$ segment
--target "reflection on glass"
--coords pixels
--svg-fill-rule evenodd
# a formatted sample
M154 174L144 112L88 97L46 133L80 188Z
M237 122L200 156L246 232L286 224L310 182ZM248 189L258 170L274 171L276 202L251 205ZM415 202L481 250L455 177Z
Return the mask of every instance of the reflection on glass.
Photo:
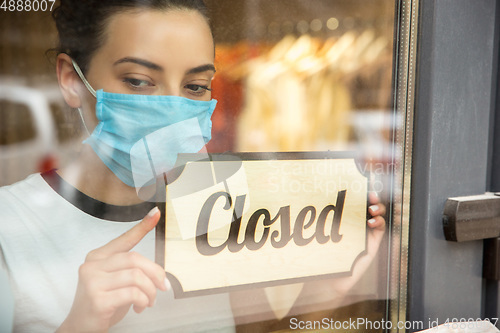
M359 168L371 175L371 188L385 200L391 197L391 182L393 163L392 140L396 122L393 109L392 83L394 3L390 1L297 1L252 1L230 6L218 1L211 1L217 14L213 19L216 40L218 44L216 58L218 71L214 80L215 96L219 101L219 108L214 115L214 139L208 146L213 151L353 151L357 153ZM305 323L317 322L327 318L339 323L350 318L363 318L380 322L388 319L388 237L382 233L370 234L368 247L373 246L378 254L367 263L364 272L355 278L341 278L249 290L232 293L233 311L241 331L274 331L290 328L293 323L302 328ZM380 327L372 330L359 326L359 331L381 331Z
M356 153L358 169L369 177L370 190L378 193L379 199L368 200L368 206L380 200L389 211L394 189L391 184L394 156L392 148L397 121L393 106L394 0L365 1L357 0L207 0L216 43L216 74L212 82L212 97L219 101L213 116L212 139L207 148L210 153L239 152L351 151ZM45 51L55 45L56 33L48 13L21 12L0 12L1 42L0 85L17 91L0 95L0 185L11 184L24 178L31 173L65 167L77 156L86 133L79 113L67 107L59 93L54 67L54 54ZM367 255L356 262L352 275L262 288L250 287L216 296L217 304L210 303L210 298L196 297L179 300L179 310L172 314L182 323L192 321L200 328L211 319L206 313L218 313L217 306L232 314L237 332L267 332L310 328L333 329L352 318L362 318L374 324L349 327L349 331L382 332L381 322L388 319L390 250L388 229L376 230L367 227ZM324 258L321 265L327 265L339 258ZM160 307L177 303L159 302L160 311L171 311ZM24 95L25 102L11 99L17 94ZM217 323L210 322L209 326L217 330ZM227 323L226 313L218 312Z

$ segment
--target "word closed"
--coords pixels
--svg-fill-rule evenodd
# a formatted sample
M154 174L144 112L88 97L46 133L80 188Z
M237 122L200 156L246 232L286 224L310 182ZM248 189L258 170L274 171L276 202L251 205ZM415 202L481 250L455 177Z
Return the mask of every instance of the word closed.
M199 252L204 255L216 255L226 248L231 252L238 252L245 246L252 251L256 251L262 248L269 238L270 228L276 221L280 220L280 228L272 233L271 245L275 248L285 247L292 239L297 246L305 246L315 239L320 244L324 244L330 240L335 243L339 242L342 238L339 232L346 191L338 192L336 205L327 205L320 213L316 220L316 207L312 206L307 206L298 213L292 230L290 222L290 206L281 207L275 217L271 218L270 212L264 208L258 209L249 217L242 243L238 242L241 226L241 219L246 195L237 196L234 207L233 216L238 216L235 221L231 222L227 239L220 245L214 246L209 243L209 222L215 202L220 198L225 198L225 204L224 209L229 209L231 205L231 198L228 192L217 192L210 196L202 208L197 225L196 245ZM325 231L327 218L330 212L334 213L331 225L331 232L326 236ZM304 237L303 230L313 228L316 221L315 233L309 237ZM261 219L263 229L260 233L260 237L257 236L257 226Z

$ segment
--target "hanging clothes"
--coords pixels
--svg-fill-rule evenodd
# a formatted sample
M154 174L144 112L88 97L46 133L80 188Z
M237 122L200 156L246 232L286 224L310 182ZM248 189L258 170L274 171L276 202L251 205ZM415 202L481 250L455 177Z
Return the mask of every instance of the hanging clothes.
M362 108L387 108L390 101L390 80L380 74L387 72L388 66L392 66L390 44L384 37L377 37L373 30L366 30L361 33L349 32L336 39L332 38L324 41L305 35L298 38L289 35L285 37L266 53L257 58L248 61L245 82L245 102L238 123L238 131L236 149L240 151L290 151L313 150L339 150L348 149L353 135L350 118L352 111ZM380 97L381 90L385 92L384 97Z

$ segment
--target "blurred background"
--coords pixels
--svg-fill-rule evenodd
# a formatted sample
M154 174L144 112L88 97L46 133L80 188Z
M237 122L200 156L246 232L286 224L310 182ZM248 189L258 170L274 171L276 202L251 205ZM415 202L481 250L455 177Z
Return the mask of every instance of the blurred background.
M214 81L214 96L219 102L213 117L213 139L209 145L211 152L240 151L352 150L362 152L366 160L386 162L390 159L391 150L390 145L394 120L392 116L393 101L392 76L393 57L394 2L385 0L250 0L244 1L206 0L211 12L213 29L217 45L216 58L217 74ZM0 12L0 185L5 185L21 179L33 172L54 168L71 159L71 154L81 141L82 125L77 112L66 107L58 90L54 64L56 54L50 50L56 45L56 34L50 12Z
M396 124L393 96L393 68L394 54L395 0L205 0L210 9L216 44L216 63L217 73L213 82L213 97L219 101L213 116L213 138L208 147L210 152L243 151L355 151L362 171L370 170L377 183L377 190L383 199L390 201L392 185L393 138ZM0 12L0 186L16 182L30 174L61 167L77 155L84 133L78 112L66 106L59 91L55 71L55 53L49 49L55 47L57 36L50 12ZM375 320L388 317L388 261L390 246L387 241L367 274L348 296L334 301L321 301L313 297L298 312L307 318L345 318L361 316ZM251 309L249 303L236 305L243 308L240 331L278 330L288 322L266 318L269 308L258 305Z

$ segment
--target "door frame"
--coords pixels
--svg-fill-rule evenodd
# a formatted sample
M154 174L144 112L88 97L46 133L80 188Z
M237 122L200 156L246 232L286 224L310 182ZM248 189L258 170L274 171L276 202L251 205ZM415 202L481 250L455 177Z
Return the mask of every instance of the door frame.
M446 241L443 234L442 217L444 204L449 197L483 194L490 189L492 127L495 111L498 52L498 33L496 29L500 3L494 0L420 0L419 49L417 61L417 86L414 123L412 185L410 217L410 237L408 303L408 320L430 323L438 319L440 324L453 319L484 318L486 310L485 294L486 282L482 277L483 240L459 243Z

